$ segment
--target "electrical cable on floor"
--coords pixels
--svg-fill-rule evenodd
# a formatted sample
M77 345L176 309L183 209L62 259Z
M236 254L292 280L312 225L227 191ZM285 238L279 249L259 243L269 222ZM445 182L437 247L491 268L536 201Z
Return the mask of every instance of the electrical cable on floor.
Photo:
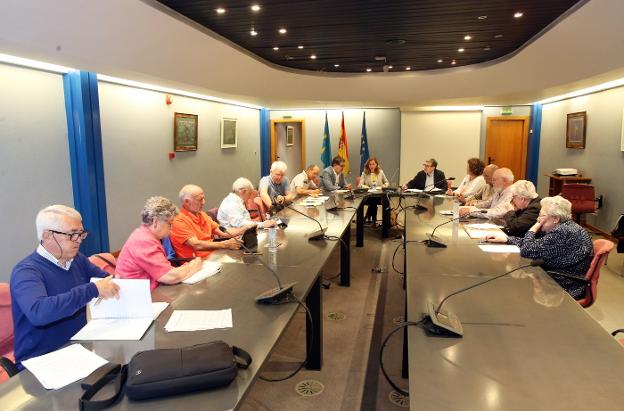
M425 318L417 322L411 321L407 321L400 324L393 329L384 339L380 349L379 362L382 373L387 381L396 391L405 396L409 396L409 391L404 390L398 387L388 374L385 369L383 361L383 354L386 346L390 338L398 331L406 327L411 326L418 326L424 322Z
M284 302L283 304L297 302L305 311L310 324L310 331L305 333L308 335L307 341L308 349L306 354L306 358L299 364L297 368L285 377L273 379L259 375L259 379L269 382L279 382L284 381L291 378L297 374L306 364L309 357L310 357L313 343L312 339L314 334L314 331L312 315L308 307L297 297L293 295L294 300L289 300Z

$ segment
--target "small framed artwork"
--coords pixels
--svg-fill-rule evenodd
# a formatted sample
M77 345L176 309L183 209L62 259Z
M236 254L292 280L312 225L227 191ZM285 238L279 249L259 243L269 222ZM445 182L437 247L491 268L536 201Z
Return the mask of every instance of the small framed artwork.
M294 127L292 126L287 126L286 133L286 145L289 146L293 146L294 144Z
M566 148L584 149L586 144L586 112L579 112L567 114L566 143Z
M228 118L222 118L221 123L221 148L237 148L237 120Z
M196 151L198 144L198 116L193 114L175 113L174 116L174 151L178 152L181 151Z

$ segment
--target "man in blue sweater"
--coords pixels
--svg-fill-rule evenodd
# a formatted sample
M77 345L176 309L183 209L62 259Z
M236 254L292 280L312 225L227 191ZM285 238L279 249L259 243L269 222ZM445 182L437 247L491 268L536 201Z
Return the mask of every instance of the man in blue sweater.
M10 286L14 327L15 357L18 368L22 368L21 361L53 351L61 347L86 324L86 305L94 298L118 298L119 288L106 273L89 262L88 258L79 252L79 247L88 234L83 228L81 215L75 209L62 205L53 205L41 210L36 217L37 234L40 241L38 248L14 267L10 281ZM106 278L95 283L89 282L92 277Z

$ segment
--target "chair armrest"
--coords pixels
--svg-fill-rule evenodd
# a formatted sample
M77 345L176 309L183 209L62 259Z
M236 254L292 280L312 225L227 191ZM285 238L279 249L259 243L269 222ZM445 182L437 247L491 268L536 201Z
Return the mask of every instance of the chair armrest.
M8 358L4 357L0 357L0 367L5 370L5 371L9 377L16 375L19 371L14 363Z
M188 258L175 258L169 259L169 262L175 267L181 266L184 263L191 261L195 259L195 257L192 257Z
M610 334L613 336L615 336L619 333L624 333L624 329L618 329L614 331Z
M584 278L577 277L570 274L557 271L553 270L548 270L550 271L545 271L549 274L560 276L580 282L581 282L587 285L591 284L592 283Z

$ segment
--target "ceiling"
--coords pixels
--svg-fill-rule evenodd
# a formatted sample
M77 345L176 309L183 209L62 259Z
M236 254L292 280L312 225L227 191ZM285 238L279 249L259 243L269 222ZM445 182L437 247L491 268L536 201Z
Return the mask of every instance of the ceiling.
M429 70L475 64L501 58L519 49L580 0L573 0L358 0L157 0L162 4L216 33L265 60L281 66L303 70L350 73Z

